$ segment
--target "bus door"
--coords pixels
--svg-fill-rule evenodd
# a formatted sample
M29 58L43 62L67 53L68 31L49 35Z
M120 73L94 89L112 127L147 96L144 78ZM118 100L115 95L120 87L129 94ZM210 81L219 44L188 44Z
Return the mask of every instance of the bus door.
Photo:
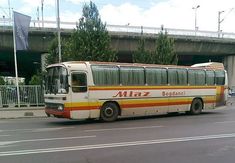
M72 109L70 114L71 118L77 119L88 118L89 118L90 112L89 114L88 95L87 78L87 74L86 72L74 71L71 75L71 107Z

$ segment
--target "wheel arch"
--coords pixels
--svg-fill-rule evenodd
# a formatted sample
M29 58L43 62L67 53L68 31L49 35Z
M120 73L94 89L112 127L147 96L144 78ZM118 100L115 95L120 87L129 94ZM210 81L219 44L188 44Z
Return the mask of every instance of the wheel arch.
M198 99L202 102L202 106L203 106L202 110L204 110L205 105L204 107L204 101L202 97L196 97L192 99L190 106L190 108L194 100Z

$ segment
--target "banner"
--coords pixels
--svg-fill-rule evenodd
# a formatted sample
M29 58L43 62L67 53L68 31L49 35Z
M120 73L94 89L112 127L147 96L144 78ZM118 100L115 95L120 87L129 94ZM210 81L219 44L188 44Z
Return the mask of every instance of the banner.
M31 19L31 17L14 11L13 14L14 20L15 40L16 46L16 50L27 50L28 48L28 35L29 27Z

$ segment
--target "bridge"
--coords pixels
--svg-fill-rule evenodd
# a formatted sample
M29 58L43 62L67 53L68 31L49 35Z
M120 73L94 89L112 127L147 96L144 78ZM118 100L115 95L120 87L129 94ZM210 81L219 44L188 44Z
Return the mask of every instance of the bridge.
M179 56L179 65L190 65L195 63L212 61L223 62L229 75L229 86L235 86L235 75L233 69L235 58L235 33L222 33L207 31L184 30L180 29L173 29L167 28L166 30L170 37L174 38L175 42L175 51ZM157 35L162 29L149 27L133 26L107 25L107 28L111 36L111 47L116 51L120 62L132 62L132 54L137 50L139 38L144 37L146 40L147 49L154 52L155 46L155 39ZM56 33L56 30L50 26L44 28L37 26L38 22L32 20L32 22L29 34L29 51L22 51L17 53L18 60L19 76L30 77L43 63L43 58L48 52L48 48ZM4 25L6 26L0 26L0 75L14 75L13 44L12 31L12 27ZM65 38L69 37L75 26L76 28L76 23L64 23L65 27L61 29L61 36ZM47 21L43 23L53 24L54 22Z

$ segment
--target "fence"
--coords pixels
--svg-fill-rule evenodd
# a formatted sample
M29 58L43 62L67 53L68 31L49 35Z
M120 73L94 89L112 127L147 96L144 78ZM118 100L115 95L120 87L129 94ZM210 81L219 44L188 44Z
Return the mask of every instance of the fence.
M43 106L44 104L43 92L43 88L41 86L27 85L21 85L20 87L19 85L20 101L20 107L34 107ZM12 85L1 85L0 88L0 108L11 107L18 107L17 92L16 86Z

